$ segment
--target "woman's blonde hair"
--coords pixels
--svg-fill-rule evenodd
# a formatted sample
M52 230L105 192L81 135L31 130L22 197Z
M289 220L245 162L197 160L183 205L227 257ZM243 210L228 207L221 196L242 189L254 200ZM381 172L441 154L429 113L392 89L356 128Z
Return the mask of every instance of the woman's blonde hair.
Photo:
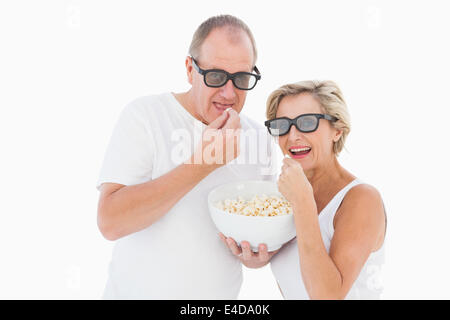
M336 156L342 151L346 139L351 129L350 122L350 116L347 107L341 91L335 82L329 80L325 81L311 80L313 81L302 81L282 86L271 94L268 99L266 105L266 115L268 120L276 118L278 107L282 99L287 96L293 96L305 93L311 94L320 104L323 112L337 118L338 120L331 123L333 127L339 130L342 130L342 134L338 141L334 143L333 150Z

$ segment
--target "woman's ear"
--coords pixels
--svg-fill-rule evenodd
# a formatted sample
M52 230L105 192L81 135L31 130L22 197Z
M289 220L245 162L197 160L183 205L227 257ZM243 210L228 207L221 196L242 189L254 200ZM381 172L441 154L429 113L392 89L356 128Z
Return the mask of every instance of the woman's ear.
M192 86L193 78L193 74L192 58L188 56L187 55L185 62L186 69L188 81Z
M338 142L343 133L343 130L340 130L336 129L333 139L334 144L335 143Z

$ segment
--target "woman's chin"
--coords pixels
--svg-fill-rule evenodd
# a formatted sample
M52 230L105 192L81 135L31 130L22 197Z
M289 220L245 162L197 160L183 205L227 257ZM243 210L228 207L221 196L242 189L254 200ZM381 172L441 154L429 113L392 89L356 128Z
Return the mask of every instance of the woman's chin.
M306 158L297 158L293 157L291 158L301 164L303 171L306 171L311 170L312 166L311 162Z

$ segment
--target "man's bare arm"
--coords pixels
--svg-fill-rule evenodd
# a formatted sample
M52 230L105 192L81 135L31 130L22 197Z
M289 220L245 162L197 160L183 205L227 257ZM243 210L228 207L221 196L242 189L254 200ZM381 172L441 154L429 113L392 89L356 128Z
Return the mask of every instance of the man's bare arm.
M100 197L98 205L98 214L97 218L98 226L104 237L109 240L115 240L130 234L141 230L149 226L159 219L175 205L181 198L210 173L214 170L214 167L205 165L196 165L182 164L166 174L154 180L141 184L129 186L113 183L106 183L102 184Z
M109 240L116 240L127 235L143 230L158 220L166 213L186 194L191 190L203 179L213 171L227 162L237 157L239 153L239 142L235 140L234 134L219 136L223 138L211 141L203 141L195 153L187 163L182 164L159 178L140 184L129 186L113 183L102 183L100 197L98 205L97 224L104 237ZM236 130L240 128L239 115L234 111L229 111L220 116L208 126L207 130L218 131L231 129ZM203 150L211 143L220 144L226 151L221 162L206 162L196 163L197 159L203 159ZM225 148L229 144L233 144L235 148ZM209 134L204 134L204 138Z

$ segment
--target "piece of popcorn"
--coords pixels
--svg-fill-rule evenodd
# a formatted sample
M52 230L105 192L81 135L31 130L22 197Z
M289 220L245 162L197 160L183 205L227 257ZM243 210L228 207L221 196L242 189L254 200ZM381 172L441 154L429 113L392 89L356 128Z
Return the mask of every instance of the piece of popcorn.
M249 216L276 216L290 214L292 213L292 209L290 205L283 197L275 196L269 196L265 194L260 195L262 196L255 195L251 199L247 201L240 196L236 199L226 199L223 201L216 203L216 207L224 211L229 213L242 215Z

